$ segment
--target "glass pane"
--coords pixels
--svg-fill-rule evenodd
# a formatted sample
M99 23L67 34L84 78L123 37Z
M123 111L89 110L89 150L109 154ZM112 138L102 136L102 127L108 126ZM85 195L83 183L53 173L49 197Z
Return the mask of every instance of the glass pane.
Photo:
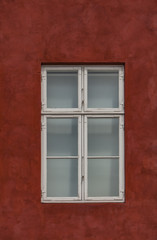
M94 197L113 196L118 196L119 194L119 160L117 159L88 159L88 196L90 197Z
M53 71L55 72L48 72L47 75L47 107L50 108L77 108L78 106L78 72L76 71L68 71L70 72L64 71L58 72Z
M77 156L78 154L78 119L76 118L48 118L47 121L47 155L50 156Z
M50 197L77 197L78 195L78 160L76 159L47 159L47 196Z
M88 118L88 156L118 156L119 154L119 119L117 118Z
M119 104L119 99L118 101L119 96L118 91L119 93L118 80L118 71L111 71L107 72L103 71L89 71L88 74L88 108L118 108Z

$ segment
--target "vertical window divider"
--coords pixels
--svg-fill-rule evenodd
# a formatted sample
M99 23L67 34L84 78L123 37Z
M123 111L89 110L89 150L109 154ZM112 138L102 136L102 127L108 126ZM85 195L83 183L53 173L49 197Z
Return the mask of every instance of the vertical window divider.
M88 145L87 130L87 117L85 114L84 119L84 168L85 176L84 180L85 186L85 200L87 199L88 193L88 181L87 183L88 179L87 181L88 175L88 164L87 153Z
M88 97L87 86L88 88L87 84L88 86L87 72L87 71L86 67L82 68L84 69L83 72L83 80L84 84L83 82L84 88L84 111L87 111Z
M84 134L84 126L83 119L84 121L84 117L82 114L81 119L82 128L81 135L81 141L82 139L81 146L81 179L82 193L82 200L84 200L84 189L85 191L84 180L85 180L84 177L85 177L84 174L84 138L83 140L84 136L83 138Z
M82 109L82 72L80 67L78 70L78 108L80 112Z
M81 168L81 178L82 194L82 199L84 202L85 197L85 193L84 195L85 189L85 173L84 166L85 168L84 149L84 117L85 116L81 115L81 122L82 126L81 137L82 142L81 143L81 165L82 163ZM81 70L82 70L81 79L81 91L82 95L81 104L81 112L84 112L84 99L85 101L84 94L85 94L84 87L84 67L82 67Z
M82 136L81 138L82 134L81 129L82 129L82 125L81 116L79 116L81 115L77 116L78 120L78 197L81 201L81 167L82 157L81 159L82 153Z
M81 80L81 112L85 111L84 110L84 92L83 79L83 71L81 77L82 77Z

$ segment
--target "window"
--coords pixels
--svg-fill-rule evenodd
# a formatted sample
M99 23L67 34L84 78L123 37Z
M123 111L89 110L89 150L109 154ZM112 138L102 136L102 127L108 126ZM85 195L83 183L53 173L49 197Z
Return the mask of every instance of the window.
M42 171L41 176L42 202L124 202L124 66L42 66L42 108L41 112L42 118L41 136L42 162L41 167Z

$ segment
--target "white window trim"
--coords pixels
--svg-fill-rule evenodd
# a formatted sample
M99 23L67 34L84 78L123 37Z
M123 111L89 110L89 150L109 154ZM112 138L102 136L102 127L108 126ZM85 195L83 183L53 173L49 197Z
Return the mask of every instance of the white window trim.
M82 203L89 202L87 203L98 202L125 202L124 192L124 181L124 143L124 68L122 65L118 66L104 66L42 66L41 73L41 102L41 139L41 202L46 203ZM119 196L111 197L88 197L87 194L87 117L114 117L119 118ZM78 197L47 197L46 189L47 183L47 155L46 151L47 147L47 131L46 118L65 118L69 118L73 117L78 118ZM87 108L87 70L115 70L119 71L119 108L91 108ZM54 108L56 109L47 108L47 96L46 92L47 86L47 71L51 71L54 70L78 70L78 108L69 108L64 109ZM71 155L70 158L74 158Z

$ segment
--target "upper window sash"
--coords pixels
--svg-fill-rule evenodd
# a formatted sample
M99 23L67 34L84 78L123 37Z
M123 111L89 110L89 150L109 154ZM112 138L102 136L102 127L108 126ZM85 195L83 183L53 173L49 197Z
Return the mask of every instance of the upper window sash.
M120 66L114 65L116 66L82 66L78 67L74 66L42 66L41 76L42 80L41 105L43 113L70 113L75 112L88 113L92 112L97 113L103 112L104 113L124 113L124 66L120 65ZM74 83L76 80L76 84ZM50 94L52 91L52 95Z
M84 111L87 112L118 112L123 113L124 111L124 66L120 65L122 66L90 66L84 67ZM112 101L116 102L115 104L110 102ZM94 103L94 98L97 102ZM95 95L94 97L94 93L95 91Z
M42 112L46 112L44 113L51 112L51 113L58 112L77 112L81 111L81 67L53 66L42 66L41 75L42 84L41 100L41 104ZM54 95L52 95L52 99L48 99L49 95L50 97L49 91L50 91L52 90L54 91ZM74 107L66 107L66 105L72 105L75 100ZM54 103L54 106L51 107L51 106L50 102ZM60 104L59 102L59 98L63 100ZM71 92L72 100L69 96ZM76 79L76 84L74 83L75 81ZM65 81L68 79L68 82ZM63 102L63 106L62 108L62 104ZM68 78L69 75L69 80ZM58 88L61 87L60 89ZM71 100L71 104L70 101Z

